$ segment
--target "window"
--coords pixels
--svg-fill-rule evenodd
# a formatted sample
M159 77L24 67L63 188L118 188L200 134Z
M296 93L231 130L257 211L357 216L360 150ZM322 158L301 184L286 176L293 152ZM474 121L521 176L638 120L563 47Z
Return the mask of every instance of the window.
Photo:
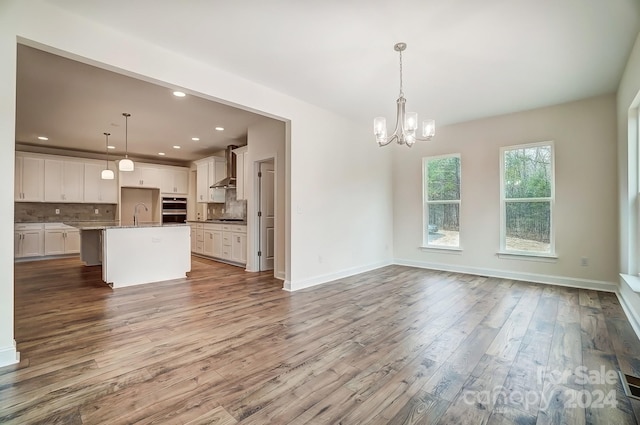
M423 214L423 245L427 247L446 248L459 248L460 186L461 179L460 168L460 154L423 158L423 197L424 201Z
M554 155L552 141L543 143L502 148L501 153L501 248L502 252L537 255L554 255L555 250L554 245L552 216L554 200Z

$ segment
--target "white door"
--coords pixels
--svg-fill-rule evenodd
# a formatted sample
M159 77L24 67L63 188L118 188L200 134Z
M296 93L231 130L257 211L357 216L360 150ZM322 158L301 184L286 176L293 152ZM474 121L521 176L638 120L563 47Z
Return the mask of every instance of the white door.
M275 173L273 160L260 163L260 170L258 175L259 181L259 226L260 230L259 239L260 255L259 259L260 265L260 271L270 270L274 270L274 249L275 227L275 202L274 191Z

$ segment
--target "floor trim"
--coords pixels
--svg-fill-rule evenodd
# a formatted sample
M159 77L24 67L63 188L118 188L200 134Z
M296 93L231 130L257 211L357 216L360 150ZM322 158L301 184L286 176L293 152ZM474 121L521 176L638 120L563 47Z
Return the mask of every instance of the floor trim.
M19 363L20 359L20 353L16 349L16 343L14 339L12 346L4 347L0 347L0 367L2 367L14 364Z
M337 272L322 275L311 278L293 282L290 280L285 280L284 288L282 289L289 291L295 291L319 285L325 283L373 270L393 264L391 261L381 261L383 262L374 263L342 270Z
M396 259L393 264L422 268L484 276L494 277L546 284L601 291L608 292L616 292L618 288L618 284L614 282L610 282L558 276L536 274L490 269L435 263L430 263L410 260Z

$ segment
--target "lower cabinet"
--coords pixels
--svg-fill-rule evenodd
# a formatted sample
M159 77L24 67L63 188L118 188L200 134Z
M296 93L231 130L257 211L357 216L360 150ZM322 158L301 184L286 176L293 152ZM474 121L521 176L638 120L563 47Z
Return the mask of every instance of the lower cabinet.
M80 233L78 229L61 223L16 223L14 227L14 258L23 258L75 254L80 253Z
M243 265L247 263L247 258L246 225L229 225L217 223L192 223L192 252L198 254L233 263Z
M80 235L79 230L69 226L54 224L45 224L44 239L44 255L53 255L74 254L80 252Z
M19 258L36 257L44 255L44 225L40 223L30 223L28 224L15 224L14 229L14 257Z

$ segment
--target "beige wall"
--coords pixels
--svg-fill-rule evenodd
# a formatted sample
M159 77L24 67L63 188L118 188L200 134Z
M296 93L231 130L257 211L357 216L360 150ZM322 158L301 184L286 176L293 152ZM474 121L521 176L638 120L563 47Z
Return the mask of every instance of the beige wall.
M603 286L617 281L618 248L616 185L616 141L615 96L608 95L566 104L442 127L432 142L416 144L412 149L396 147L394 162L394 257L401 262L438 268L564 284ZM498 258L500 227L500 197L499 147L550 140L555 142L556 200L554 210L557 262ZM460 153L462 170L461 208L461 253L424 252L418 249L422 241L422 208L421 161L424 156ZM588 257L589 265L583 268L580 263L581 257Z

